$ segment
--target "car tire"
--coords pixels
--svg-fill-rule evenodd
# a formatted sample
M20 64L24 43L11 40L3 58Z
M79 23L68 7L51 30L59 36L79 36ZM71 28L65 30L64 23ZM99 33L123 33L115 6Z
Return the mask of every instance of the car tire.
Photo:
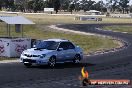
M24 63L24 65L27 67L29 67L33 64L29 63Z
M51 56L48 63L50 67L54 67L56 64L56 59L53 55L52 58Z
M81 58L79 54L76 54L73 60L73 63L80 63Z

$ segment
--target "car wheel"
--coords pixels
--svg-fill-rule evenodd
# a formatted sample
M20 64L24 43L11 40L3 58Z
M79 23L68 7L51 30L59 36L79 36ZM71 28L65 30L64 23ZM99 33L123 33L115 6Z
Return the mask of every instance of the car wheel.
M50 67L54 67L56 63L56 58L52 56L49 60L49 63L48 63Z
M29 67L33 64L29 63L24 63L24 65L27 67Z
M80 56L81 55L75 55L73 62L74 63L79 63L81 59Z

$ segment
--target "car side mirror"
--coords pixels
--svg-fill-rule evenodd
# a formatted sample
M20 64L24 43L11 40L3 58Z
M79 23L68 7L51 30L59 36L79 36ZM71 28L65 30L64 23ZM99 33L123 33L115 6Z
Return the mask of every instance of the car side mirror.
M63 48L58 48L58 51L63 51Z

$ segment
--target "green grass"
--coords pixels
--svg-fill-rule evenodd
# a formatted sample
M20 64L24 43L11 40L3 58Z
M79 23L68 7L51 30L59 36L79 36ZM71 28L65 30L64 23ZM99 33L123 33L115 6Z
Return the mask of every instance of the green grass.
M55 15L41 14L21 14L24 16L34 21L35 23L40 24L94 24L109 23L132 23L132 18L118 18L104 17L100 17L103 18L103 20L99 22L97 21L85 21L75 20L73 19L77 16L75 15Z
M53 29L51 29L44 27L40 27L43 25L39 26L41 25L37 26L27 26L25 32L24 31L25 36L26 36L37 39L42 39L55 38L59 38L66 39L70 40L84 49L86 55L87 54L90 52L94 52L98 50L110 49L118 46L118 42L116 42L116 41L109 38L107 38L95 36L79 35L80 34L67 33L63 32L53 31Z
M62 32L51 29L47 27L48 25L55 24L81 24L102 23L131 23L132 21L132 19L128 19L110 18L106 18L104 17L102 22L92 21L84 21L74 20L75 15L70 16L56 15L49 15L45 14L41 15L42 14L38 15L26 14L21 14L24 16L32 20L37 24L35 25L30 25L24 26L24 36L36 39L43 39L54 38L58 38L67 39L73 42L77 45L83 48L85 54L88 54L93 52L100 51L117 47L119 47L119 42L110 38L101 37L95 36L82 35L71 33ZM6 25L3 23L1 23L0 26L0 36L7 36L6 29ZM11 26L11 36L16 37L21 36L21 33L16 33L14 29L14 26ZM5 58L0 58L0 60L3 60Z
M7 35L7 28L6 30L7 27L5 23L0 23L0 37L7 37L8 33ZM10 36L16 37L20 37L23 36L19 33L16 33L15 30L15 26L14 25L10 25L11 27L10 32Z
M102 29L107 30L109 30L121 32L125 32L132 33L132 26L106 26Z
M38 13L34 14L32 13L28 14L22 13L17 14L20 16L23 16L28 18L35 22L37 24L49 24L47 25L52 24L95 24L110 23L132 23L132 18L119 18L105 17L101 17L102 19L103 20L99 22L97 21L86 21L74 20L75 17L79 15L69 15L71 14L67 15L60 15L56 14L58 15L54 14L55 15L47 14L43 13L45 14L38 14L40 13L36 14ZM16 16L16 14L6 14L8 16ZM5 16L5 14L4 14L0 14L1 16Z
M18 60L18 58L12 58L4 57L0 57L0 61L11 60Z
M109 38L107 38L95 36L79 35L80 34L67 33L63 32L53 31L53 29L48 28L47 25L28 25L30 26L25 26L24 29L24 36L27 37L33 38L36 39L42 39L55 38L59 38L66 39L70 40L84 49L85 54L88 54L90 52L94 52L99 50L110 49L118 46L118 42L116 42L116 41ZM11 29L11 35L16 37L17 36L21 36L21 33L15 33L15 30L13 29ZM0 30L0 36L7 36L3 34L6 34L6 32L3 28L3 30Z

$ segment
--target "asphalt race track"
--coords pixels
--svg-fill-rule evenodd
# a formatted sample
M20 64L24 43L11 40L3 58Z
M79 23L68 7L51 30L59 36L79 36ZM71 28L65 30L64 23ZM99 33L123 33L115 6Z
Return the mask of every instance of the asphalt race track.
M80 86L80 82L78 78L81 74L81 69L84 65L86 70L89 72L89 78L92 79L128 79L132 80L132 35L130 34L119 33L117 32L105 31L97 30L96 27L101 27L105 25L113 25L111 24L101 24L103 25L95 24L70 24L68 25L59 25L59 27L67 28L72 30L76 30L104 35L112 36L123 40L127 42L127 48L125 48L119 51L103 54L98 55L94 56L85 56L84 60L79 64L75 64L77 65L71 63L61 64L58 65L54 68L50 68L47 66L35 66L28 68L26 68L23 64L19 63L12 63L4 64L0 64L0 88L79 88ZM83 88L132 88L132 85L90 85L86 87ZM120 25L122 24L117 24Z

